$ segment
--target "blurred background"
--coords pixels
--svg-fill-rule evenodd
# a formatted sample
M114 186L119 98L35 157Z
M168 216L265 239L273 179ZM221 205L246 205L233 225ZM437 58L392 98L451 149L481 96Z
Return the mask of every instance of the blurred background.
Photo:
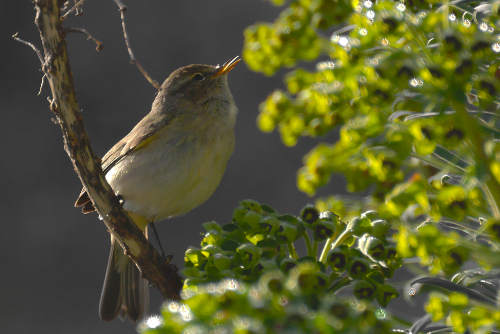
M40 47L39 35L33 23L35 13L31 1L1 1L0 6L0 27L2 42L0 57L2 129L1 134L3 156L0 171L2 178L2 230L0 237L1 276L0 331L4 333L135 333L135 325L117 320L107 323L100 321L97 314L99 296L109 249L109 235L95 214L83 215L72 206L81 186L64 151L59 127L53 123L46 99L50 91L46 85L41 95L37 97L41 77L39 61L31 49L12 40L10 36L14 33ZM207 202L187 215L157 225L164 247L177 265L182 266L184 250L190 245L197 246L201 239L201 223L212 220L224 223L230 221L233 209L241 199L252 198L271 205L281 212L298 213L303 204L314 201L298 191L295 184L296 172L301 165L302 156L315 144L304 139L294 148L284 148L277 134L263 134L256 127L257 107L273 89L282 86L282 73L270 78L249 71L241 62L229 76L230 85L239 110L236 148L221 185ZM136 57L156 80L163 81L173 69L192 63L220 64L242 52L244 28L258 21L272 21L280 11L263 0L245 1L224 0L208 1L191 0L175 1L148 0L144 1L126 1L128 31ZM64 26L85 28L104 44L104 49L98 54L93 43L80 34L67 34L70 59L79 103L93 148L98 155L102 155L131 129L149 110L155 94L154 90L129 61L122 34L119 13L113 1L88 1L83 4L84 16L68 18ZM336 180L319 194L334 193L343 189L343 182ZM151 312L158 312L161 302L159 294L152 290Z

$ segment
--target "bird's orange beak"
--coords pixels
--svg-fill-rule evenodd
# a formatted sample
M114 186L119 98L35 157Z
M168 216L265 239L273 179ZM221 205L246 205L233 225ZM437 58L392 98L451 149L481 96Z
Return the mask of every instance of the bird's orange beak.
M217 70L213 75L214 78L228 73L242 60L239 56L237 56L226 62L221 66L219 66L218 65Z

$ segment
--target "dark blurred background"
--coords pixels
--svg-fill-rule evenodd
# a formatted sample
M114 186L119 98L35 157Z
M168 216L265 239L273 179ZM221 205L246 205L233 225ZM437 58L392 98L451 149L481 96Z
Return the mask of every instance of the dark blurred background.
M53 124L46 99L49 94L47 85L37 97L41 77L39 61L31 49L10 39L13 32L40 47L39 35L33 23L34 11L30 0L5 1L0 2L1 45L0 60L1 87L0 91L2 158L0 169L2 177L2 231L0 235L2 274L0 278L0 333L135 333L135 326L118 320L106 324L97 317L98 302L109 245L109 236L95 215L83 215L72 206L81 186L64 151L59 127ZM233 209L241 199L252 198L269 204L282 212L297 213L304 204L313 201L297 190L295 180L303 155L313 146L313 142L303 140L295 148L287 148L282 145L277 134L263 134L256 127L258 106L273 89L282 86L281 75L270 78L252 72L241 62L230 75L230 85L240 111L237 126L237 145L221 185L211 199L192 212L157 226L164 246L168 253L174 254L174 262L181 266L185 248L199 245L202 221L215 220L222 223L230 220ZM280 10L263 0L245 1L223 0L206 1L196 0L169 1L163 0L126 1L128 30L136 56L155 79L162 81L172 70L190 63L218 64L242 52L244 28L256 22L273 20ZM149 110L155 94L154 90L130 63L123 39L118 11L113 1L88 1L84 3L84 16L70 18L64 23L68 27L84 27L104 43L104 50L97 54L93 43L80 34L68 34L67 40L78 100L94 150L100 156L130 130ZM158 293L152 290L153 299L151 310L157 312L161 303ZM335 187L331 186L325 192L335 192Z

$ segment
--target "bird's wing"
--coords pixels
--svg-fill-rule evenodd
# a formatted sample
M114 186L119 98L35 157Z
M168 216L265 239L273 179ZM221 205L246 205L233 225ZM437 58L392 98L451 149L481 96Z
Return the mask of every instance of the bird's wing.
M158 132L170 123L174 117L174 113L154 113L152 112L147 115L123 138L112 147L104 156L101 161L101 165L104 173L105 174L126 156L138 149L148 144ZM82 212L86 214L95 211L95 210L85 189L83 188L75 203L75 207L82 207Z
M166 125L170 119L157 120L149 114L141 120L129 133L112 147L103 157L101 163L103 170L105 174L120 161L126 156L141 147L148 144L155 134Z

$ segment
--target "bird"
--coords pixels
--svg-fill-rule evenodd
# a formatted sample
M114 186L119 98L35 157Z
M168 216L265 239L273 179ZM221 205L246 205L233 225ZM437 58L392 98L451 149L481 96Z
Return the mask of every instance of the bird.
M191 64L174 70L162 83L152 104L150 112L139 121L128 134L116 143L102 158L101 165L106 179L133 221L147 235L148 224L187 213L207 200L213 193L220 183L235 145L235 135L234 131L237 114L237 108L229 88L227 75L242 59L237 56L220 65ZM99 306L99 315L102 320L109 321L119 316L123 319L127 317L134 322L145 316L149 302L149 289L139 270L123 251L116 239L111 234L111 246ZM74 204L85 214L96 211L84 187Z

